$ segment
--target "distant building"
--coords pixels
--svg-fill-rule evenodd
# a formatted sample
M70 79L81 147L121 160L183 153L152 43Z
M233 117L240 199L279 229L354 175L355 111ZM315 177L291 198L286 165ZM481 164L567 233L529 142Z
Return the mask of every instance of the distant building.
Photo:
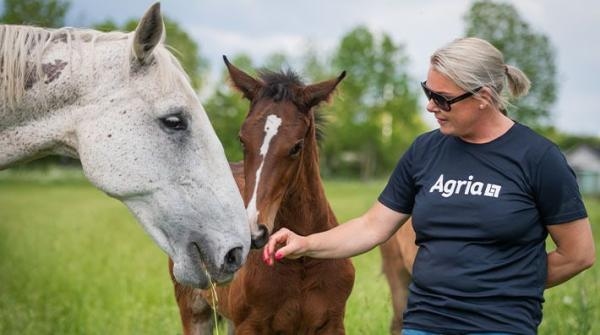
M565 153L565 157L577 175L580 190L582 194L591 195L600 195L600 148L595 148L585 144L582 144L573 148Z

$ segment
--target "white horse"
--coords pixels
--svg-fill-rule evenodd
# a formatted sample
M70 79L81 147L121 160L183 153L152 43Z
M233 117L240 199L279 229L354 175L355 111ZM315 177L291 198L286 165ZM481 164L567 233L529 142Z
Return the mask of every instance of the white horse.
M211 280L215 282L227 282L245 260L250 247L250 230L243 202L238 191L221 145L181 66L163 44L164 36L160 5L156 2L144 15L135 31L129 34L117 32L103 33L92 30L65 28L53 30L24 26L0 25L0 170L16 163L51 154L63 154L80 159L85 175L98 188L125 203L152 238L174 260L174 275L177 281L185 285L207 288Z

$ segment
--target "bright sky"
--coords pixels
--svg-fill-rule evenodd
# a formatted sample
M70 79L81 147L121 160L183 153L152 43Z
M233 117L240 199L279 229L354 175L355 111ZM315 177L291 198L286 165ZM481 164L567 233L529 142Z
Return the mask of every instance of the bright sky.
M398 43L404 44L411 61L410 71L416 83L426 76L429 55L437 48L462 35L464 30L463 17L473 1L463 0L309 0L297 1L275 0L205 0L199 1L163 0L161 4L163 13L177 21L200 44L202 55L210 60L212 77L221 72L221 54L232 56L241 52L248 53L258 64L267 55L278 50L292 56L302 54L308 42L327 54L336 47L340 37L359 24L365 24L374 32L386 32ZM600 2L595 0L577 0L570 2L559 0L509 0L534 30L548 36L556 52L559 82L559 97L552 110L556 126L565 132L600 136L600 46ZM73 0L67 23L72 26L86 26L110 18L119 23L131 18L139 18L151 4L151 0ZM433 116L424 117L433 125Z

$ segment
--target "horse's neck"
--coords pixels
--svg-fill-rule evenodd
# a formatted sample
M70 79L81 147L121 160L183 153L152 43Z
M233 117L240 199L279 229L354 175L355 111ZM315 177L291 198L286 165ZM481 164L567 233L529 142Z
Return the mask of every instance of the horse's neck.
M25 85L25 93L11 109L3 100L0 109L0 169L8 167L17 162L32 160L50 154L58 154L76 157L75 140L72 136L75 130L75 118L73 104L77 98L76 89L77 83L72 83L72 74L78 71L71 62L78 64L74 57L63 51L50 49L48 53L53 61L42 61L41 77L32 76ZM53 49L62 47L63 43L58 43ZM28 63L35 64L35 60L31 59Z
M69 128L67 121L68 116L65 114L50 114L45 117L40 119L28 120L22 123L16 125L0 128L0 164L0 169L6 168L18 162L33 160L51 154L56 154L68 156L76 158L77 155L75 147L74 128Z
M324 189L320 175L318 156L318 151L315 143L302 162L296 179L291 185L283 199L276 220L276 226L288 228L300 234L304 235L323 231L331 228L337 224L337 221L326 198Z

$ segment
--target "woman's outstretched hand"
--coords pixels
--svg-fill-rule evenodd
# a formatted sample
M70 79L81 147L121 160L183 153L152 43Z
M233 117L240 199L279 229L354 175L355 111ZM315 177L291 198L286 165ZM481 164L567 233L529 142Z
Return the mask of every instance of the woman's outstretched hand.
M284 258L288 258L295 259L303 256L307 248L307 238L303 236L300 236L285 228L282 228L275 233L270 237L268 242L263 249L263 261L268 265L273 266L274 261L278 261Z

